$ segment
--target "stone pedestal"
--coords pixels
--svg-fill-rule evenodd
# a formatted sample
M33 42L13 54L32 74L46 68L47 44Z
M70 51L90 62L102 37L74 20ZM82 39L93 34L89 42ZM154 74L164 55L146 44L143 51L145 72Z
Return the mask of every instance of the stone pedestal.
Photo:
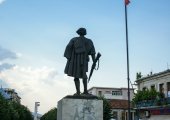
M58 102L57 116L57 120L103 120L103 102L102 100L94 99L82 98L84 99L76 98L64 98Z

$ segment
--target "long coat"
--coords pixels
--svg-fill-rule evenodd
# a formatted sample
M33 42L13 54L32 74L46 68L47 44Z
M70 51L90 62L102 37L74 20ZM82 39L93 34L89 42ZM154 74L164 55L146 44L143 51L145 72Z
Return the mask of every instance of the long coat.
M67 59L66 67L65 68L64 72L69 76L71 76L75 78L81 78L86 79L87 77L86 72L88 72L88 65L89 59L89 55L91 55L95 54L95 49L93 43L90 39L89 39L85 37L82 36L78 37L72 38L66 47L64 54L64 58L65 56Z

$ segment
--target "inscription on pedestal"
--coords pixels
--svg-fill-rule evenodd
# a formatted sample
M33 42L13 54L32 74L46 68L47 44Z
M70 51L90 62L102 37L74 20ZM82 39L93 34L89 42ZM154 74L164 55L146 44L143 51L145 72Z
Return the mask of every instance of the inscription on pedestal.
M71 99L65 98L61 100L58 103L58 107L57 120L103 120L103 101L101 100L93 100L89 99L91 100L85 99Z

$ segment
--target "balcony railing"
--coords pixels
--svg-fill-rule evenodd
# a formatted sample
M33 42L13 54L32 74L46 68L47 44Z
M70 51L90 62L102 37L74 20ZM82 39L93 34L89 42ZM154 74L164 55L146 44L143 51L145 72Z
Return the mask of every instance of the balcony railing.
M137 108L146 107L150 107L159 106L170 105L170 98L161 98L161 99L147 100L142 101L138 102L137 102L136 106Z

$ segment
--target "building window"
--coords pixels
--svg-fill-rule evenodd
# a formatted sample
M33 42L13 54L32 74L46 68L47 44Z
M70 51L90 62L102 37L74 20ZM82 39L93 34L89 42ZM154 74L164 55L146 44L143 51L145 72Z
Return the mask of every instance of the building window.
M98 91L98 96L102 96L102 91Z
M159 84L159 91L160 93L164 93L164 89L163 85L165 84L161 83L163 84Z
M117 95L118 96L122 95L122 91L112 91L112 95Z
M154 90L155 90L155 85L151 85L151 89Z
M135 120L133 119L134 117L134 113L132 112L130 112L130 120ZM127 118L123 120L128 120L128 112L127 111L125 113L126 117Z
M118 112L117 111L113 111L112 116L113 114L113 119L117 120L118 118Z
M147 90L147 87L143 87L143 91Z
M168 97L170 97L170 82L167 82L167 87Z
M121 120L125 120L126 112L124 111L122 111L121 118Z

